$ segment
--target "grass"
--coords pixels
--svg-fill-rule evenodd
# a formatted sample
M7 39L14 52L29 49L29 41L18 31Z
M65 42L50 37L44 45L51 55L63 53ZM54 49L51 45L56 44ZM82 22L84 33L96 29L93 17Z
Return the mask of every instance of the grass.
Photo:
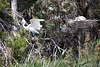
M20 65L16 64L15 67L99 67L100 65L100 45L98 42L97 44L94 48L93 45L89 44L90 45L86 44L84 48L80 49L79 49L81 53L80 56L80 58L76 57L73 53L72 49L70 49L67 51L66 52L65 57L63 58L53 59L52 62L50 57L49 59L43 58L42 59L38 57L31 58L33 59L31 60L26 59L26 61L22 64L18 64ZM29 56L28 57L29 59Z

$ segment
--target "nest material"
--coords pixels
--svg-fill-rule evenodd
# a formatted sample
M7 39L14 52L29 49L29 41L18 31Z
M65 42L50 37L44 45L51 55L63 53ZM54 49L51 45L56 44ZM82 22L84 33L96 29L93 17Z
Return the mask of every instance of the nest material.
M69 20L64 20L67 22L71 29L70 32L70 37L66 37L64 41L66 46L68 44L67 41L69 41L69 44L74 46L75 45L77 44L78 47L79 43L80 42L82 46L88 37L90 40L96 40L98 37L99 30L98 32L99 26L99 22L98 24L99 20L92 20L78 21L74 21L74 19L67 19ZM66 33L65 35L67 35ZM71 42L71 43L70 44L70 42Z
M86 28L84 29L88 28L87 29L89 28L98 27L98 21L100 20L91 20L79 21L75 21L72 19L69 20L65 22L69 22L67 23L73 28Z

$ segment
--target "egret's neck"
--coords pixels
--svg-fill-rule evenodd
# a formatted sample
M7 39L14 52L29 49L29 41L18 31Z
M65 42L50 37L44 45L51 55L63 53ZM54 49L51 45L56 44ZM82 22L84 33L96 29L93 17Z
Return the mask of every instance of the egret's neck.
M23 26L27 31L27 25L26 27L24 22L23 24Z

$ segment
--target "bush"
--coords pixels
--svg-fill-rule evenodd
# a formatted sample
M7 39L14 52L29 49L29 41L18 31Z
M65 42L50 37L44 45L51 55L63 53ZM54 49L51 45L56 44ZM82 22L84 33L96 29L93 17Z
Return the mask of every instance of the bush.
M15 66L23 67L27 66L25 67L99 67L99 65L100 59L98 59L99 57L100 52L97 50L100 49L100 46L99 48L100 45L98 47L98 43L95 47L93 45L95 44L85 44L85 46L82 50L82 48L79 48L80 53L81 51L80 57L77 57L73 52L72 48L70 48L70 49L66 51L65 56L65 58L62 58L62 54L61 57L57 58L54 58L52 61L51 58L49 58L47 59L46 57L41 59L42 58L36 57L32 58L32 61L24 62L24 64L17 65L17 63Z
M5 1L7 0L0 0L0 12L4 11L5 9L5 8L10 4Z
M27 47L27 45L25 44L27 44L25 39L21 37L14 37L13 39L6 41L7 43L7 47L11 48L11 56L13 56L19 63L23 62L26 56L27 56L27 52L29 51L25 51Z

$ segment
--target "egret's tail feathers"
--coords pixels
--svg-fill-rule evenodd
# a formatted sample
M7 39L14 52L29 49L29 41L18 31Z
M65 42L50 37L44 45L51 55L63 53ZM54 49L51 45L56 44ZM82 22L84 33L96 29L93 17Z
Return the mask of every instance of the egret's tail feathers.
M36 28L32 33L36 33L39 34L39 33Z

